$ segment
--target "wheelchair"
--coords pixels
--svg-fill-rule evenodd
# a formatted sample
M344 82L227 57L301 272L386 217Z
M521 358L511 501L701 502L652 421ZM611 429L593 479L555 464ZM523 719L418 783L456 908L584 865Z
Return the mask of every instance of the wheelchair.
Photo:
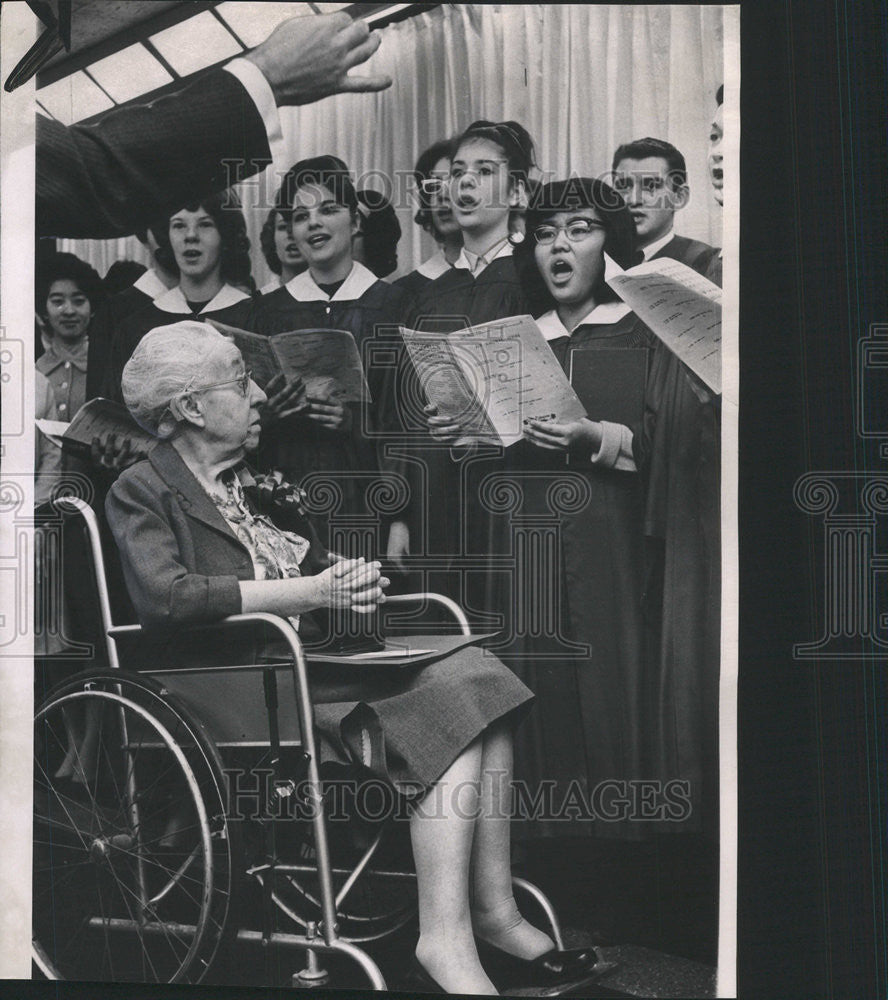
M354 962L373 990L386 990L386 980L366 947L408 927L415 915L415 873L385 857L393 822L379 822L345 845L330 834L328 795L321 777L305 651L290 621L266 613L236 614L217 624L188 630L193 637L230 635L259 626L283 639L290 656L270 663L196 667L157 664L137 672L122 667L126 649L139 642L140 626L114 623L97 517L88 504L75 496L56 499L56 509L82 519L96 589L108 665L73 676L53 688L36 712L34 742L33 963L47 979L182 983L212 982L231 955L234 943L295 950L305 955L290 982L306 988L330 982L329 960L335 956ZM453 615L456 637L410 635L415 648L472 634L460 606L438 594L391 596L385 606L436 605ZM550 902L536 886L516 877L513 884L542 909L557 947L564 948L560 925ZM73 718L85 719L79 749L73 750ZM244 917L255 917L253 926L240 926Z

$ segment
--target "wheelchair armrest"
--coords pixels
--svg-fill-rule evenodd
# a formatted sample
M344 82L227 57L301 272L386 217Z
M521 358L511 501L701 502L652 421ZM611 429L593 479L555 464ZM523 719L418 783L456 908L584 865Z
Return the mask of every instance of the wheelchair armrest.
M137 635L142 631L139 625L114 625L111 611L104 556L96 514L83 499L73 496L61 496L54 499L54 506L61 511L68 510L76 512L83 518L87 531L96 575L97 593L110 664L115 668L119 666L115 639ZM261 623L275 629L289 646L297 672L305 679L306 674L305 661L301 643L297 633L288 620L276 615L262 612L231 615L219 622L192 628L199 629Z
M301 641L296 631L287 619L274 614L263 612L251 612L231 615L216 622L194 625L187 628L189 634L226 628L259 624L260 623L276 630L288 645L294 662L304 670L305 660ZM143 631L142 626L135 624L112 627L107 630L107 634L114 639L138 635Z
M386 604L411 603L427 603L436 604L448 611L452 614L463 635L471 635L471 629L468 619L460 606L453 600L441 594L430 592L423 592L411 594L386 596Z
M174 638L208 640L232 629L264 627L264 639L271 629L287 648L267 662L240 661L199 665L171 665L142 670L180 698L206 720L214 739L224 741L219 745L255 745L257 741L269 742L278 749L284 732L289 730L288 741L298 741L306 755L317 758L314 728L314 716L306 659L298 633L288 619L271 613L252 612L231 615L216 622L198 624L177 629ZM107 632L113 646L117 640L148 634L140 625L112 626ZM292 696L279 691L277 676L281 671L292 680ZM220 700L229 704L227 708L218 710ZM279 696L283 716L278 714ZM296 710L288 712L286 706Z

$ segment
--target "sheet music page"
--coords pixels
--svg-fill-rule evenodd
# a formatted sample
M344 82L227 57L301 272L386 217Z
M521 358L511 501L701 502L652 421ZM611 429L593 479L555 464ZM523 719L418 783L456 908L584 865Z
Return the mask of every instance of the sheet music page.
M685 364L718 396L722 392L721 350L722 320L721 289L680 261L663 258L649 261L607 278L607 282L679 359Z
M454 335L420 332L401 327L400 331L423 390L428 400L437 407L439 415L450 417L463 428L463 434L453 443L460 446L480 442L500 443L499 438L484 409L483 403L473 384L472 364L464 365L459 362L458 355L463 349L453 342Z
M502 445L508 446L522 439L526 422L531 419L566 422L582 418L586 413L561 366L531 316L520 316L473 327L450 335L456 346L455 355L478 398L482 403Z
M254 380L262 389L280 372L281 367L268 337L231 326L209 318L208 322L225 335L233 339L243 357L246 368L251 371Z
M308 397L329 396L339 402L358 402L371 399L356 343L350 331L331 329L306 329L277 334L270 339L272 349L287 377L302 376Z
M153 448L158 440L138 425L131 416L126 408L112 400L97 397L87 402L80 408L67 428L62 438L62 445L89 448L94 438L102 436L107 433L113 433L127 437L134 443L148 449Z

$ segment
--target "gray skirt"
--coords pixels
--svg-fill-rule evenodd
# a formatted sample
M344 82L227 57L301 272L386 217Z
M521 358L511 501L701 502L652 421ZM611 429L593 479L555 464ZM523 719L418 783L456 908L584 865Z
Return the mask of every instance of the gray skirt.
M422 794L435 783L453 762L487 727L506 717L515 724L532 703L534 695L497 657L476 646L468 646L428 665L417 667L384 667L314 664L308 669L322 761L361 764L408 796Z

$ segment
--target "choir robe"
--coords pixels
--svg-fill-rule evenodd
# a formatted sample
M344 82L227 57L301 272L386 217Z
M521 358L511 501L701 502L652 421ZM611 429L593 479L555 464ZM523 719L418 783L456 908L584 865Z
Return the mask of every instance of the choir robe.
M563 600L547 613L564 623L565 635L591 651L562 661L532 655L552 648L551 639L517 641L515 654L498 650L537 696L537 710L524 730L525 742L516 745L516 773L532 784L546 778L556 780L556 800L564 802L572 778L579 776L596 811L619 813L618 792L610 806L602 792L608 781L659 781L659 793L672 781L673 815L647 819L594 821L594 834L638 839L654 832L718 834L718 715L720 606L719 422L717 405L688 371L623 305L600 307L567 337L550 339L550 345L568 371L570 350L646 346L650 350L643 425L632 429L636 474L571 464L571 471L583 472L593 500L580 511L560 515L562 566L558 572ZM522 443L506 451L525 503L516 516L550 515L543 493L553 482L531 476L550 461L541 450ZM609 324L593 323L607 309L624 309L625 316ZM508 522L503 518L491 550L503 549ZM551 338L553 325L544 317L538 322ZM553 477L565 466L555 459Z
M413 271L395 280L393 284L403 289L413 299L418 297L432 281L449 271L452 265L447 262L443 251L439 248L437 252L423 262Z
M411 555L428 557L436 566L449 566L440 572L424 574L419 587L441 590L460 602L478 627L496 628L498 611L489 605L483 561L489 552L488 513L479 493L484 477L500 468L503 448L486 445L473 448L454 448L431 441L422 408L426 398L410 365L406 360L399 370L399 384L391 394L397 400L402 432L408 436L407 456L399 468L410 484L411 501L406 518L410 530ZM475 325L530 312L508 245L476 277L459 263L425 286L416 299L407 326L429 332L452 332ZM460 556L475 562L478 568L463 573L459 568Z
M718 719L720 652L721 575L720 502L720 399L709 394L681 362L665 349L654 354L651 408L657 418L647 433L645 481L645 604L648 633L650 678L648 688L652 715L651 777L661 781L683 781L689 783L691 814L684 824L664 823L665 831L694 830L714 839L718 832Z
M721 252L720 248L714 247L701 241L677 235L673 235L669 241L648 259L661 259L665 258L678 260L699 273L708 275L715 259L720 258Z
M531 799L548 787L542 800L553 815L521 823L516 833L523 836L564 834L563 812L571 819L570 833L638 840L646 835L646 824L633 822L624 803L629 782L646 778L645 632L642 615L643 555L643 484L631 453L616 466L566 456L521 441L506 450L503 465L517 501L508 512L491 518L491 551L517 553L515 571L491 576L488 599L505 609L511 626L507 645L493 647L537 696L537 706L516 739L514 772ZM570 335L553 311L537 321L564 370L569 371L571 350L655 349L655 337L623 303L599 305ZM642 412L633 428L633 445L644 440ZM590 411L591 419L607 418Z
M111 360L111 352L116 332L127 317L141 310L167 291L167 287L153 269L148 269L132 285L107 299L97 311L90 324L90 335L87 374L86 399L91 399L101 395Z
M292 416L264 430L257 462L262 468L279 468L291 482L300 482L311 473L326 473L331 490L328 495L332 505L329 514L365 513L372 482L379 479L380 456L384 457L385 444L376 433L392 423L392 404L387 395L393 382L388 373L370 362L375 353L374 346L399 343L398 325L404 321L409 302L406 292L378 278L356 261L347 279L331 298L317 285L307 270L280 288L263 296L255 308L251 328L267 336L300 329L343 329L352 333L364 364L372 401L367 406L351 403L351 425L347 431L327 429L308 417ZM315 510L324 542L329 541L327 517ZM387 534L389 517L385 516L381 534ZM384 550L385 538L379 537L377 544Z
M170 289L136 312L121 320L112 343L110 359L102 389L102 395L122 402L122 395L120 386L123 368L144 335L154 328L171 324L181 320L199 320L214 319L229 325L243 328L249 321L252 311L252 298L248 294L226 283L215 296L196 315L190 308L179 286Z

